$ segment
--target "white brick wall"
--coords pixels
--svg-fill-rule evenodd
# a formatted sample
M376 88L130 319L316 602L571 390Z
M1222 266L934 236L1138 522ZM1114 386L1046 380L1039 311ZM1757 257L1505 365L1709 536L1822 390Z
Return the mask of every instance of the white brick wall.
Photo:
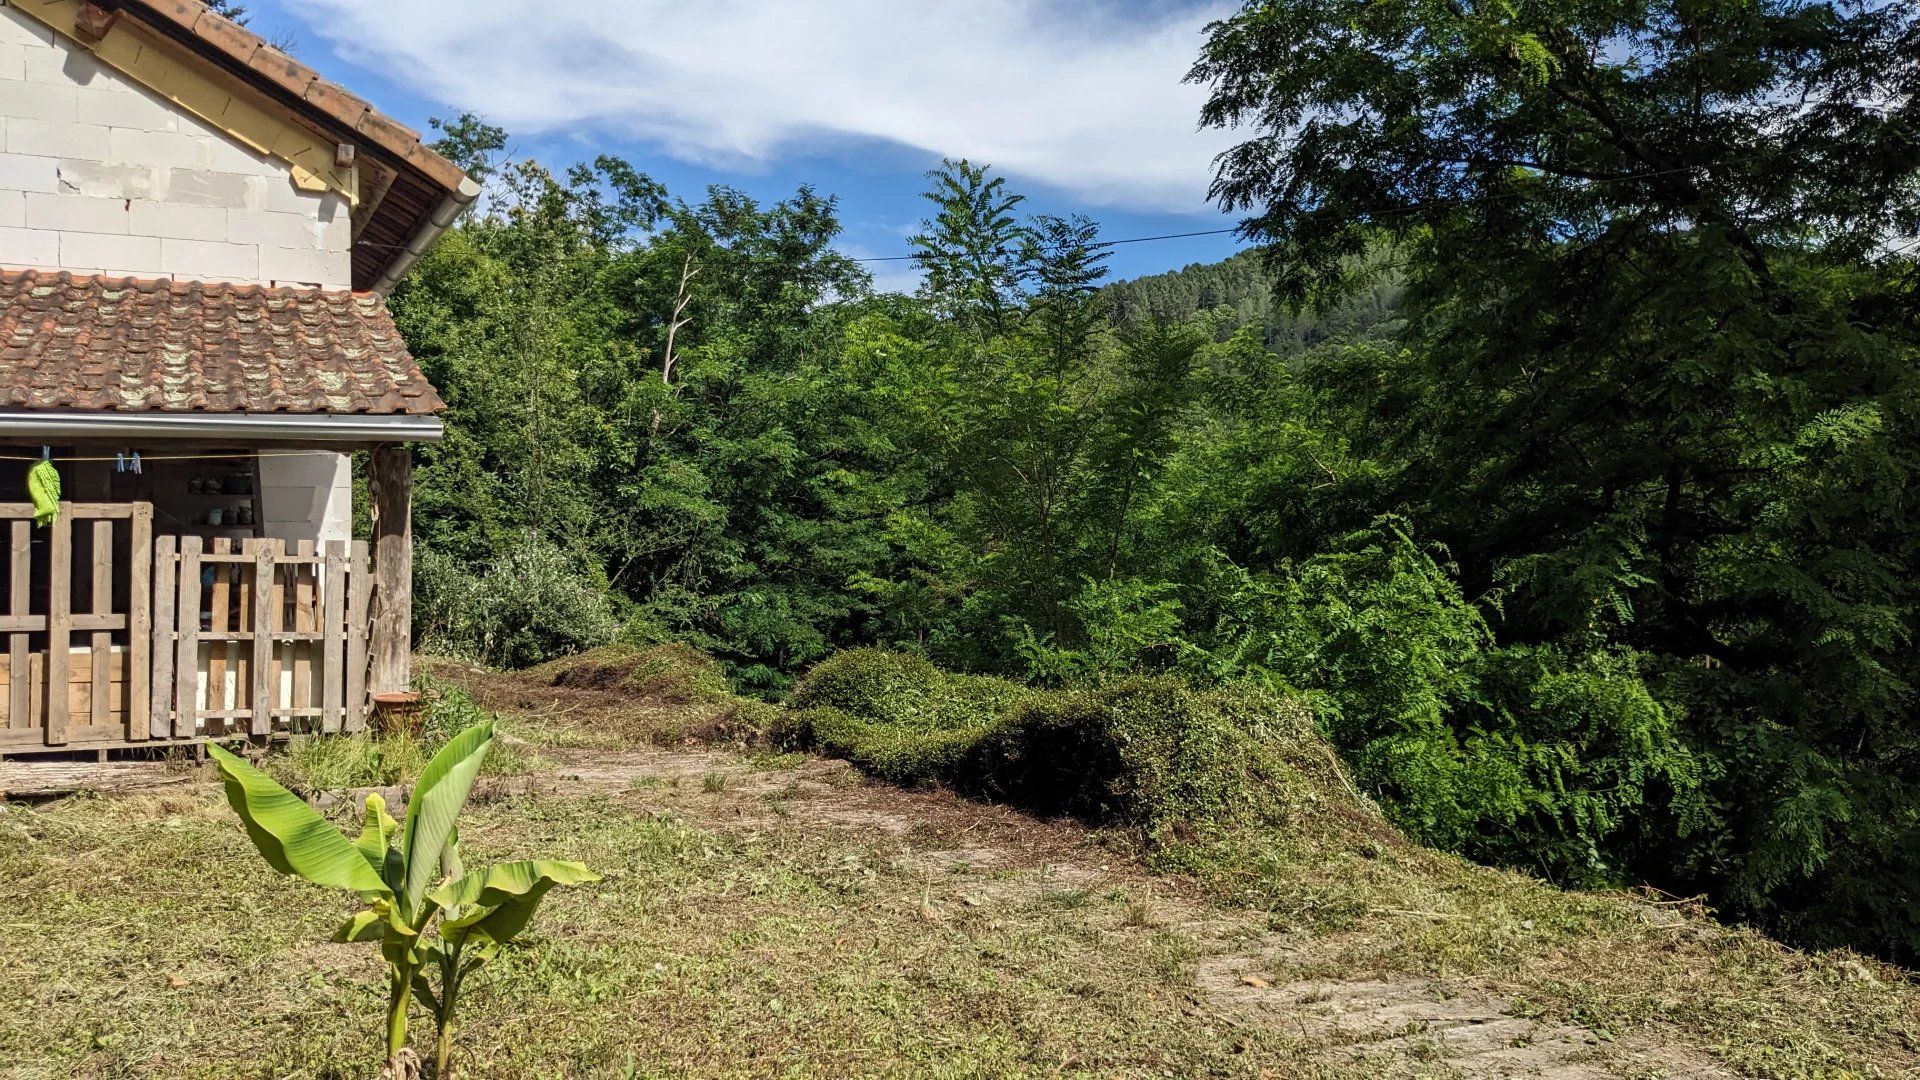
M350 280L350 223L346 201L333 193L314 194L296 189L284 164L261 156L94 60L90 54L28 17L0 3L0 267L35 267L83 272L348 287Z
M291 540L309 539L318 541L351 540L351 489L350 459L344 454L318 452L297 454L267 454L259 460L261 487L259 508L263 535Z

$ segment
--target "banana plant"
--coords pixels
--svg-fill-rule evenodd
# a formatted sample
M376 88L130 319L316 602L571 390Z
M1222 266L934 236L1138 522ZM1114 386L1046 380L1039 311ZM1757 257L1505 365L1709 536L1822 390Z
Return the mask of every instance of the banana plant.
M387 1048L390 1063L406 1049L408 1010L416 995L436 1019L436 1075L445 1077L454 1028L454 1009L467 976L523 931L544 894L553 886L593 882L599 878L578 862L539 860L513 862L466 874L460 860L457 821L494 736L491 722L467 728L444 745L424 769L409 800L404 824L393 819L379 795L368 795L360 836L351 841L298 797L241 758L217 746L209 746L223 778L226 794L258 851L276 871L356 893L367 906L343 923L332 939L341 942L378 942L388 969ZM426 975L438 974L437 986Z

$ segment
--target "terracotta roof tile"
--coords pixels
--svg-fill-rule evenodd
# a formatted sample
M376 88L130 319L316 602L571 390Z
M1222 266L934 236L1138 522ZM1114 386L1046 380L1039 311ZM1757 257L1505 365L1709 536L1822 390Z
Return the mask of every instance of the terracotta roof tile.
M445 407L411 356L381 297L340 291L74 275L68 272L0 270L0 407L146 411L271 412L361 414L430 414Z

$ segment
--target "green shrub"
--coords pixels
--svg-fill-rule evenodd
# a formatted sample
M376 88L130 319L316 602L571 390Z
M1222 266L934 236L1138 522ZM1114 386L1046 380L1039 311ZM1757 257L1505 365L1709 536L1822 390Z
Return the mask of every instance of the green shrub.
M1568 655L1551 647L1497 646L1481 608L1464 597L1440 548L1415 542L1405 522L1389 516L1282 574L1253 575L1225 563L1216 568L1204 605L1216 615L1211 631L1190 644L1185 663L1194 674L1217 680L1252 679L1292 691L1311 703L1329 737L1398 826L1423 843L1584 885L1617 882L1651 815L1684 832L1702 816L1699 765L1679 739L1671 712L1648 691L1631 654Z
M612 642L621 631L611 597L596 568L573 558L552 545L532 540L478 567L422 546L415 551L415 637L424 649L502 667L522 668Z

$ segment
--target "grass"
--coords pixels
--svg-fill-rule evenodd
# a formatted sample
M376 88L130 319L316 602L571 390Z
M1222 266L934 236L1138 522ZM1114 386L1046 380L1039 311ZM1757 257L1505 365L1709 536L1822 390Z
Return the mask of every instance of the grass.
M266 758L266 770L288 788L303 794L348 788L383 787L411 784L444 741L471 725L499 717L479 707L464 689L429 676L421 680L427 706L419 730L363 731L348 735L297 739L286 752ZM501 730L481 769L484 776L522 775L541 766L541 759L529 743L522 725L510 719Z
M849 767L759 745L736 710L698 683L650 673L640 691L603 656L525 676L461 675L475 709L496 710L528 768L640 763L596 790L536 788L471 808L461 832L472 865L535 854L586 861L606 882L551 894L527 944L483 975L462 1020L465 1077L1454 1076L1443 1039L1416 1022L1391 1044L1302 1023L1353 985L1403 987L1430 1003L1499 1001L1508 1013L1538 1019L1543 1043L1568 1024L1596 1034L1600 1066L1629 1077L1683 1074L1635 1048L1676 1046L1746 1077L1920 1076L1920 993L1911 974L1847 952L1805 953L1712 921L1694 904L1607 893L1573 893L1406 844L1347 786L1335 762L1280 715L1259 720L1269 749L1255 754L1177 700L1173 742L1155 742L1123 717L1110 723L1136 768L1214 749L1221 784L1249 783L1225 830L1194 822L1179 784L1085 789L1068 801L1079 814L1123 805L1149 822L1091 829L867 781ZM157 796L77 798L0 815L0 904L11 940L0 956L0 1071L9 1076L371 1076L380 1060L378 962L369 947L325 944L349 899L268 872L207 780ZM1003 739L966 760L1027 761L1021 783L1045 787L1061 735L1098 721L1093 700L1065 706L1019 696L1027 741ZM410 748L307 746L274 764L312 782L406 768ZM847 726L848 745L929 783L916 741ZM973 705L916 701L910 724L924 731L998 732ZM739 753L687 749L690 730L753 746ZM955 700L985 702L993 688L969 685ZM943 742L926 761L958 761ZM1271 990L1242 986L1243 969Z
M1126 893L1094 895L1064 914L1052 901L969 908L950 884L929 881L886 843L799 827L745 836L700 827L670 814L641 814L618 797L530 797L473 808L462 837L473 863L539 854L581 859L607 875L601 886L550 895L528 946L492 967L467 1002L462 1038L464 1075L478 1077L593 1076L925 1076L1256 1075L1258 1063L1285 1060L1285 1038L1236 1035L1195 1022L1183 992L1196 945L1177 934L1129 925ZM84 1075L364 1077L378 1068L378 962L370 947L324 944L348 898L268 872L210 787L164 798L80 799L0 818L0 874L17 940L0 960L0 1059L19 1080Z

